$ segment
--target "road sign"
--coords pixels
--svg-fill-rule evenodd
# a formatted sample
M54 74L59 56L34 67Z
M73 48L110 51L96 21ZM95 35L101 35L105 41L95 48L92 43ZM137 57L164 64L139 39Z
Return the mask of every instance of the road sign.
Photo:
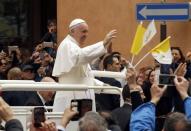
M169 20L181 21L185 20L189 20L189 14L190 4L188 3L141 3L136 5L136 10L137 20L160 20L164 21Z

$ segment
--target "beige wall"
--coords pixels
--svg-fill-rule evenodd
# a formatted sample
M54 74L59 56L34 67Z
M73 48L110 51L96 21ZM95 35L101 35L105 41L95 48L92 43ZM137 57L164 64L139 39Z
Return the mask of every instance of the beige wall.
M149 3L153 3L153 0L57 0L57 10L58 32L58 39L59 43L67 34L70 21L76 18L81 18L86 20L90 28L89 37L87 41L87 45L101 40L103 39L106 33L112 29L118 29L118 36L116 40L114 40L113 46L113 50L121 52L127 59L131 58L130 50L138 22L136 21L135 10L136 3L142 3L146 2ZM167 22L168 28L168 33L171 37L171 46L180 46L184 52L188 51L191 47L190 41L191 39L188 35L191 35L191 22ZM160 22L156 22L157 28L158 33L148 46L145 47L138 56L135 57L135 63L151 48L158 44L160 36ZM153 59L150 55L141 65L149 65L153 63ZM188 2L188 0L165 0L168 2ZM155 0L155 3L162 1L160 0ZM144 22L145 27L149 22Z

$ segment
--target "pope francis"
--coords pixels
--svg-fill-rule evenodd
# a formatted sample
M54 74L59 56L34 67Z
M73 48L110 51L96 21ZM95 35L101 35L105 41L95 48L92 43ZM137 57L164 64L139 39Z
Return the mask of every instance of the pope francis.
M69 33L65 38L60 44L57 51L57 54L53 70L53 76L58 77L59 83L66 84L79 84L94 85L94 79L90 72L92 70L91 69L88 63L89 63L96 58L101 56L108 51L107 50L107 49L111 43L111 40L116 37L116 30L112 30L105 36L104 40L95 44L82 48L79 47L85 42L85 41L88 35L88 26L86 22L84 20L80 19L75 19L70 23L69 28ZM57 91L54 102L53 111L64 111L65 108L70 106L70 103L72 99L80 99L85 98L92 99L93 101L93 108L95 111L95 104L94 91L92 90L89 90L85 91Z

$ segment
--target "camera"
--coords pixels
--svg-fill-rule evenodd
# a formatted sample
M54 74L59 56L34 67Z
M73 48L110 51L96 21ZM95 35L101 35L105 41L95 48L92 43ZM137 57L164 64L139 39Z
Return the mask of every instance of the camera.
M74 121L78 120L82 117L83 117L86 112L91 111L92 111L92 100L90 99L75 99L71 100L71 106L72 110L76 111L79 113L75 115L71 120Z
M159 85L164 85L171 86L175 86L174 81L175 75L164 74L160 74L159 77Z
M45 117L45 108L43 107L35 107L33 111L34 128L35 126L37 128L42 127L41 122L45 122L46 118Z

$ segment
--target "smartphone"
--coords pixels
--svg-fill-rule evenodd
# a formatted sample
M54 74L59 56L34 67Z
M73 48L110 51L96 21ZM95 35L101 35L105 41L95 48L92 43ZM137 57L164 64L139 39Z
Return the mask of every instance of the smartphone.
M53 48L53 42L43 42L43 46L44 48L47 47Z
M164 85L171 86L175 86L174 81L175 75L164 74L160 74L159 77L159 85Z
M92 100L90 99L73 99L72 101L71 99L71 104L72 110L76 111L79 113L75 115L71 120L74 121L78 120L82 117L83 117L86 112L91 111L92 111Z
M8 51L10 55L12 53L10 52L16 51L18 48L18 46L8 46Z
M46 118L45 117L45 108L43 107L35 107L33 111L34 126L35 127L37 128L42 127L41 122L45 122Z
M39 54L40 59L43 60L44 58L44 54L46 53L42 52Z

